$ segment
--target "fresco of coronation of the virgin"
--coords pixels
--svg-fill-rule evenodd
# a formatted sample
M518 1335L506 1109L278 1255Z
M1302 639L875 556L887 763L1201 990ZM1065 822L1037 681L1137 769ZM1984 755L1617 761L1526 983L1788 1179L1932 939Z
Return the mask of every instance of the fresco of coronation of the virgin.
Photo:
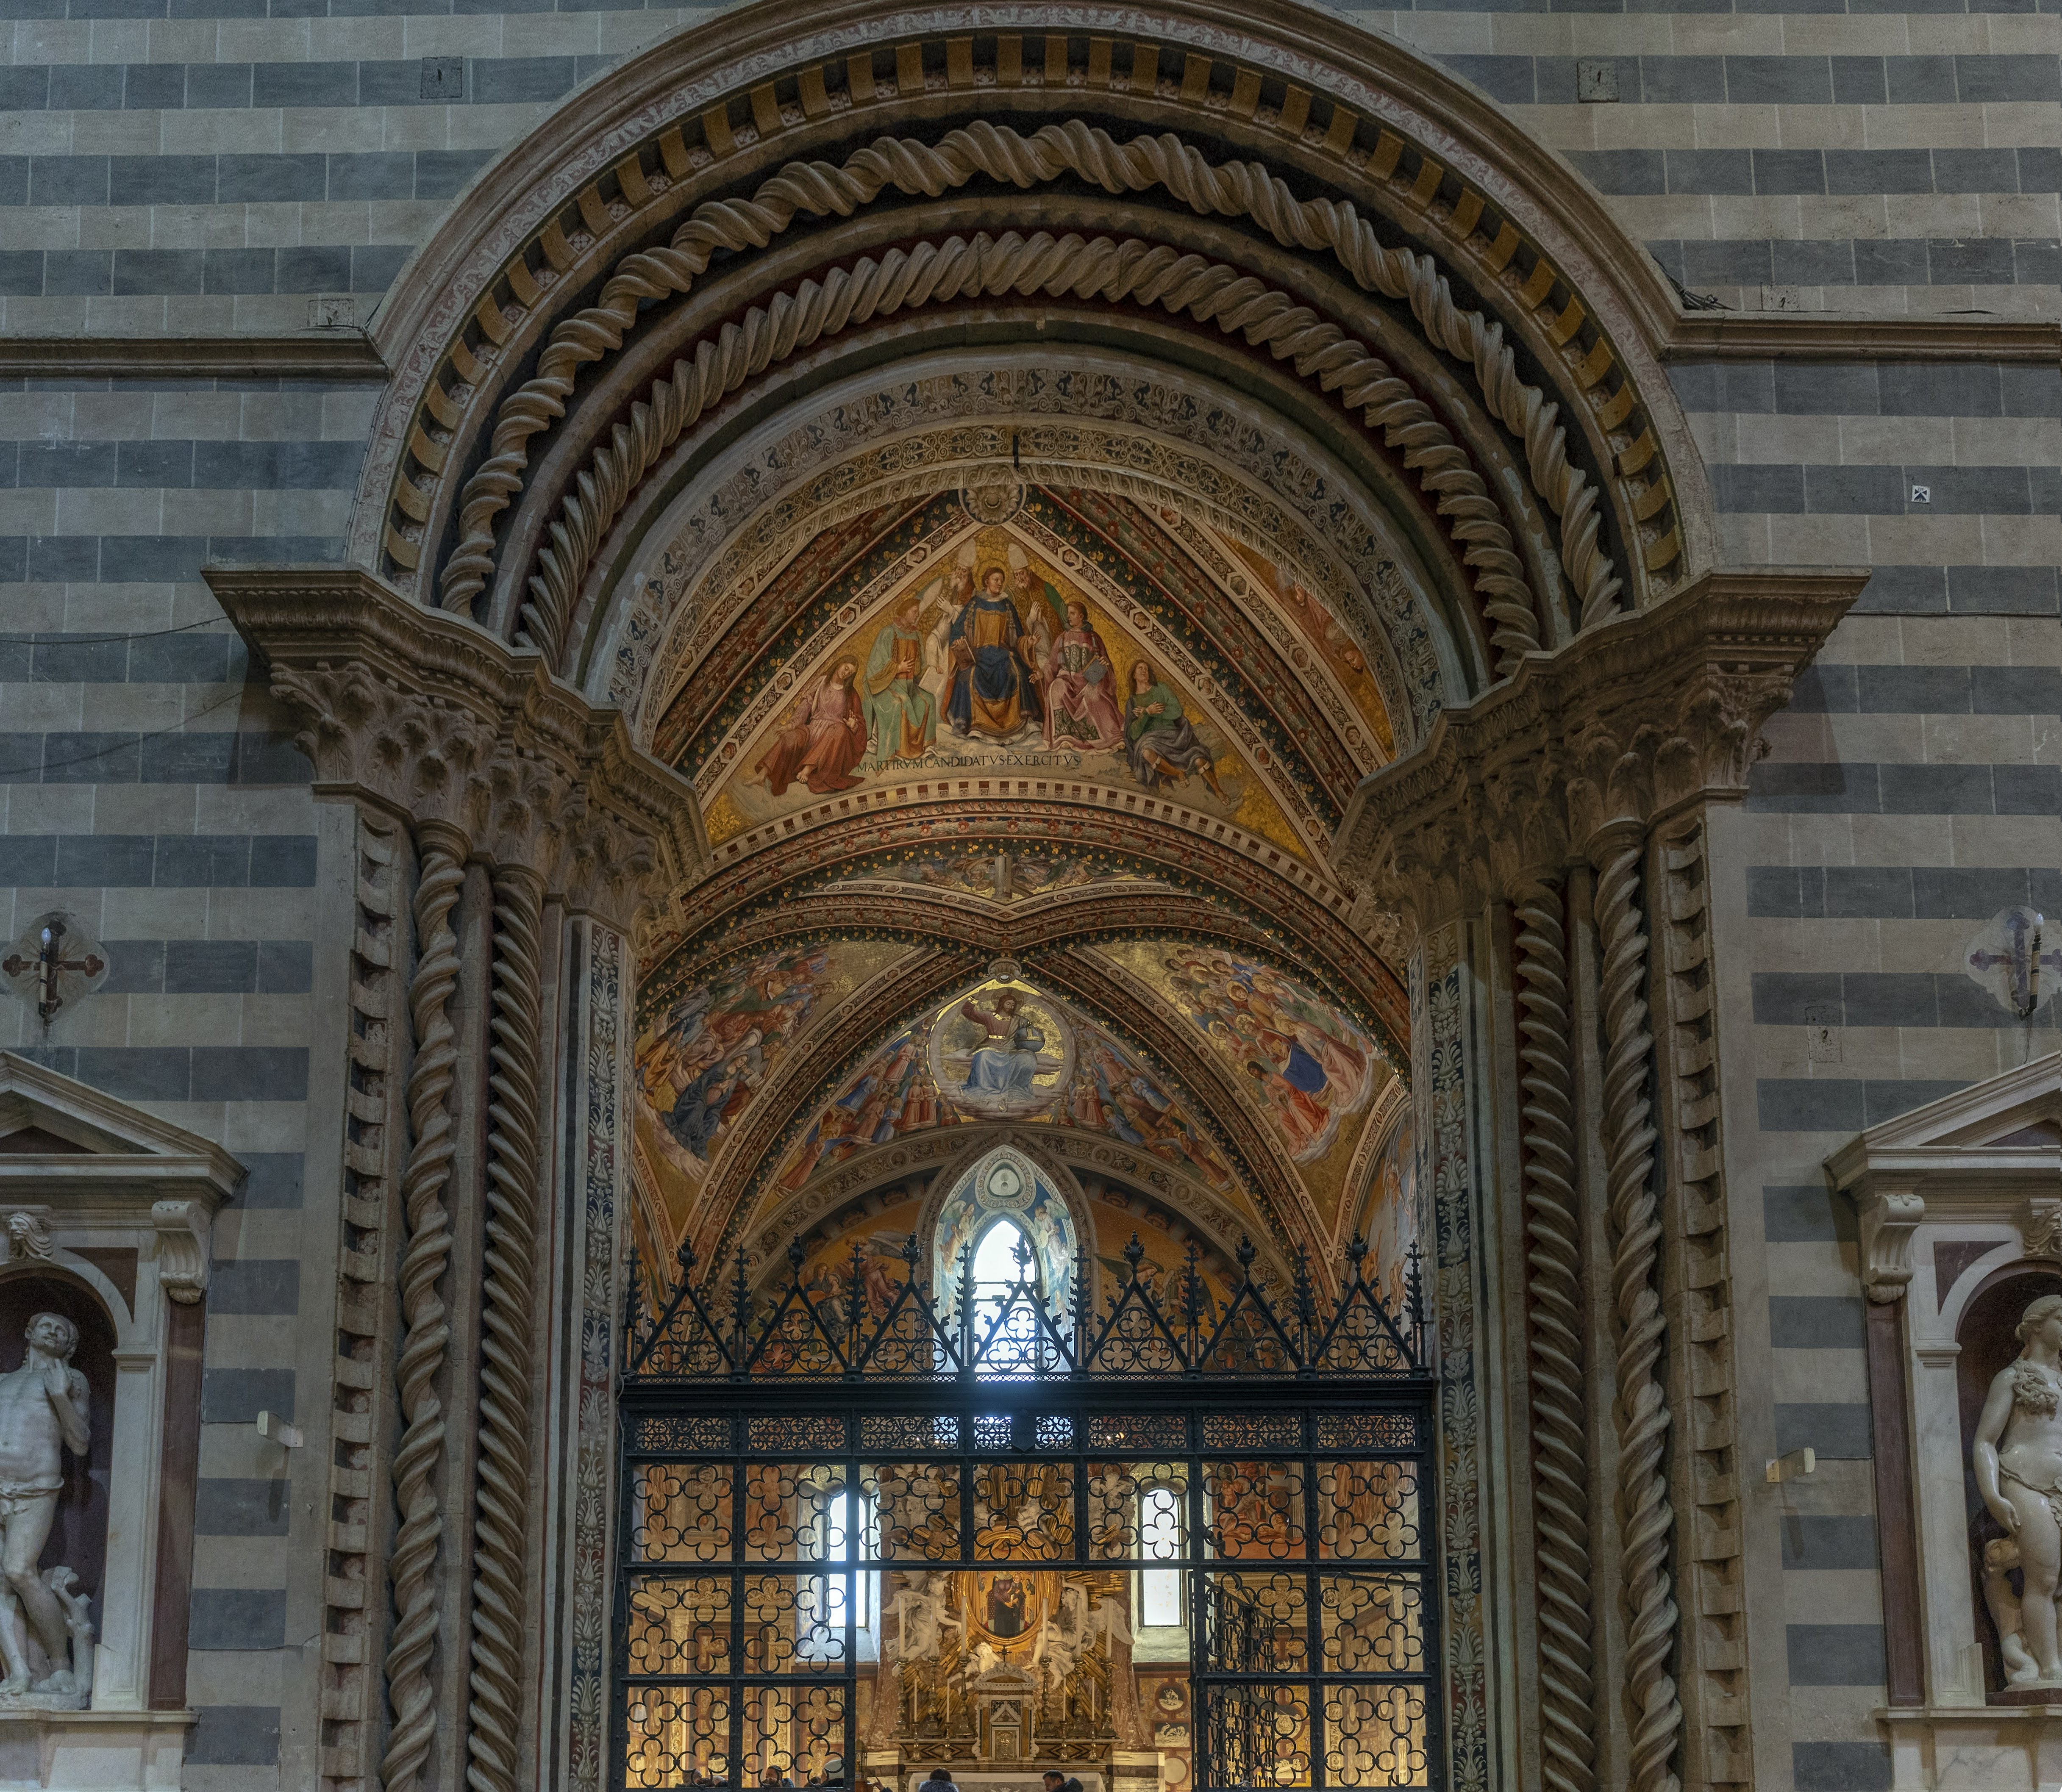
M905 571L881 573L800 651L791 668L732 723L705 774L704 816L716 843L821 797L920 772L1003 767L1053 771L1169 795L1308 856L1309 848L1181 670L1181 655L1158 647L1149 652L1116 611L1005 528L973 529Z

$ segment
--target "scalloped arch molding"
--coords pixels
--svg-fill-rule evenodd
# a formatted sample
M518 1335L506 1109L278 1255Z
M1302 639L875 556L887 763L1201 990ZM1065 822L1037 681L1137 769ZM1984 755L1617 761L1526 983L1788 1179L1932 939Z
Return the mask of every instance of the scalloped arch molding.
M1028 336L1040 303L1143 307L1205 323L1235 353L1269 359L1353 417L1452 546L1441 575L1462 586L1479 643L1455 649L1473 688L1622 608L1644 609L1710 567L1715 538L1700 463L1658 361L1673 297L1582 182L1466 87L1397 44L1301 7L1273 8L1265 20L1216 6L985 9L969 33L962 12L780 2L748 7L657 46L586 92L483 176L382 307L375 338L395 370L359 492L353 555L420 601L453 606L605 687L581 631L609 627L608 602L578 602L580 575L611 557L609 531L666 451L692 457L709 413L777 396L803 353L817 382L881 319L1001 305L1007 326ZM985 227L896 241L903 214L958 199ZM1238 255L1201 255L1191 246L1201 218L1249 247ZM1077 238L1034 227L1057 207Z

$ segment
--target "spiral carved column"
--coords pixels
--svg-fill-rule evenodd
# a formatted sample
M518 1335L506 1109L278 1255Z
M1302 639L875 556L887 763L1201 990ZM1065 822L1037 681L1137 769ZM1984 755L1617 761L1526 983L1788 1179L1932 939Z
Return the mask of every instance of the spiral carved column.
M1671 1418L1661 1373L1664 1325L1657 1285L1661 1228L1654 1185L1656 1133L1651 1120L1650 1067L1653 1046L1646 992L1649 943L1639 904L1643 831L1635 823L1607 828L1591 847L1597 872L1596 915L1600 944L1601 1012L1606 1036L1603 1128L1614 1303L1619 1321L1615 1418L1619 1451L1617 1497L1626 1619L1625 1691L1628 1704L1630 1785L1635 1792L1675 1792L1680 1783L1672 1764L1682 1740L1683 1713L1672 1670L1678 1612L1668 1559L1675 1523L1664 1460Z
M531 1453L532 1345L540 1153L541 880L533 871L510 868L495 873L486 1238L482 1298L481 1365L467 1781L479 1792L516 1792L521 1725L520 1690L529 1607L527 1554Z
M1556 887L1531 894L1516 904L1518 1029L1529 1315L1527 1346L1530 1376L1542 1775L1551 1792L1589 1792L1595 1784L1595 1687L1583 1303L1582 1204L1575 1175L1571 1024L1561 892Z
M399 1523L389 1567L395 1621L385 1661L393 1722L380 1771L386 1792L415 1792L435 1733L435 1687L431 1675L440 1605L437 1570L443 1528L433 1478L443 1453L447 1425L434 1385L444 1365L451 1334L447 1309L437 1289L452 1249L449 1214L444 1202L455 1151L450 1103L459 1052L448 1010L461 962L451 920L463 883L464 841L453 829L427 823L419 831L420 875L413 905L419 957L409 992L415 1050L407 1089L411 1141L402 1188L407 1237L399 1270L400 1309L405 1330L395 1366L403 1429L392 1469Z

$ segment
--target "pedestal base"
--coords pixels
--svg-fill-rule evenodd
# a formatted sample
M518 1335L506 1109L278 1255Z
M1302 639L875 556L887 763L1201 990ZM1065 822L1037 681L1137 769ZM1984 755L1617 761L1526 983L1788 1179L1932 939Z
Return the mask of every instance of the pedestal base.
M2049 1792L2062 1782L2062 1703L1878 1708L1874 1714L1892 1745L1894 1792Z
M0 1713L0 1792L179 1792L186 1731L194 1721L193 1713L183 1711L142 1712L18 1710Z
M962 1792L1043 1792L1042 1774L1045 1763L1032 1761L1019 1769L1001 1770L985 1769L952 1770L954 1786ZM1052 1764L1069 1777L1080 1779L1084 1792L1104 1792L1105 1777L1099 1770L1057 1762ZM922 1792L929 1768L909 1770L904 1777L908 1792Z

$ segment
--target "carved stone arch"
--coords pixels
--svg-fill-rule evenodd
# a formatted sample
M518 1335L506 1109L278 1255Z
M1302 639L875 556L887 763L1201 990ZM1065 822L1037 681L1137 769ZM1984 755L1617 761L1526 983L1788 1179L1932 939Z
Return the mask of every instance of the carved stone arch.
M1201 1183L1116 1140L1055 1128L1041 1135L1039 1143L1056 1161L1067 1163L1085 1189L1095 1181L1119 1189L1127 1201L1143 1202L1173 1215L1203 1233L1227 1259L1235 1255L1237 1241L1252 1237L1255 1221ZM927 1187L937 1167L956 1151L955 1129L862 1149L828 1172L820 1172L786 1203L754 1213L746 1249L764 1257L788 1239L802 1236L896 1182ZM1263 1262L1281 1274L1290 1271L1263 1227L1255 1243Z
M642 523L748 424L769 437L792 434L795 376L820 383L893 352L895 380L918 377L925 362L974 331L1017 345L982 351L982 367L1117 347L1129 360L1178 383L1185 361L1198 364L1191 383L1228 397L1245 388L1253 407L1332 446L1386 510L1427 575L1413 582L1445 615L1448 689L1473 688L1506 672L1516 655L1566 639L1581 607L1563 578L1559 527L1519 454L1421 338L1374 308L1348 302L1331 281L1245 272L1255 257L1218 239L1206 254L1168 246L1171 239L1222 239L1222 230L1125 218L1097 205L1077 231L993 239L980 230L909 239L901 214L873 221L869 234L896 245L878 257L858 253L859 220L807 242L814 277L770 301L755 287L741 326L731 321L740 275L710 287L708 331L680 339L680 359L656 326L636 359L656 371L640 379L626 365L598 376L596 396L554 436L526 499L512 509L483 617L498 631L514 628L570 670L609 660L573 628L614 587ZM817 319L856 254L865 295L885 317L840 303L819 338ZM809 339L790 346L786 320L806 307ZM941 265L972 291L957 291L929 277ZM909 265L926 267L925 288L905 294ZM1052 480L1036 450L1029 478Z
M46 1257L16 1258L0 1265L0 1285L29 1274L47 1273L79 1286L101 1309L118 1346L132 1335L136 1322L131 1299L126 1299L100 1267L68 1250L55 1247Z
M1088 486L1196 503L1230 532L1309 571L1333 610L1363 630L1386 662L1379 681L1398 740L1417 737L1453 692L1466 688L1471 659L1458 651L1434 604L1446 602L1434 571L1447 546L1435 539L1428 559L1373 495L1389 476L1338 429L1329 438L1308 429L1275 369L1257 369L1252 381L1284 402L1269 409L1199 367L1149 357L1161 336L1148 331L1141 345L1063 342L968 355L945 347L888 369L850 371L738 435L726 435L699 459L701 435L680 444L640 485L617 524L605 571L590 575L576 618L583 639L567 675L625 707L646 741L674 745L660 724L739 607L758 600L799 532L937 481L938 458L1007 462L1029 482ZM906 405L911 380L920 380L925 420L913 427ZM590 604L627 588L613 615L593 615ZM663 569L664 600L654 601L649 587ZM882 332L883 344L914 340L902 331ZM1386 581L1375 571L1386 560L1398 570ZM1153 377L1133 389L1142 364ZM769 541L768 518L785 524Z
M1695 459L1654 354L1670 305L1665 288L1584 187L1470 91L1399 46L1311 14L1288 12L1260 28L1196 5L1110 19L1133 52L1120 65L1053 34L1056 69L1089 50L1082 67L1049 87L1037 75L1050 15L1032 7L997 17L994 36L927 42L925 18L888 18L856 4L825 13L774 7L739 15L648 53L574 105L483 180L463 214L405 277L378 324L402 366L367 479L355 546L364 563L399 546L390 571L419 576L423 551L407 536L422 521L439 540L457 478L509 377L627 249L653 243L707 194L750 191L782 165L857 142L897 137L889 160L916 155L963 118L1001 114L1023 142L1065 114L1111 134L1102 160L1140 131L1162 133L1170 162L1141 146L1099 171L1138 192L1213 182L1217 210L1239 211L1222 176L1172 147L1185 138L1264 158L1254 164L1346 194L1354 209L1295 210L1270 172L1252 191L1283 239L1308 249L1372 218L1412 258L1378 279L1450 347L1460 327L1440 267L1495 320L1560 407L1575 455L1603 493L1623 572L1641 606L1708 563L1711 535ZM633 291L675 289L663 258L640 263L604 302L574 359L612 352ZM1523 421L1524 407L1505 390L1501 410ZM1067 31L1100 22L1069 14Z
M1400 1076L1378 1099L1364 1129L1360 1148L1356 1153L1354 1181L1340 1205L1342 1240L1366 1237L1371 1206L1378 1192L1374 1179L1374 1170L1411 1116L1410 1091L1407 1080Z
M1172 1174L1156 1159L1148 1169L1134 1153L1109 1141L1080 1141L1062 1129L1032 1135L1034 1144L1053 1164L1065 1165L1087 1201L1092 1229L1098 1203L1141 1206L1165 1226L1182 1228L1201 1240L1206 1253L1234 1262L1241 1241L1251 1239L1251 1223L1198 1184ZM841 1237L862 1223L845 1217L870 1201L884 1200L899 1184L903 1199L914 1198L910 1191L929 1188L957 1145L948 1134L919 1162L904 1141L856 1153L831 1173L817 1177L787 1205L755 1216L747 1253L764 1259L782 1240ZM1286 1261L1274 1255L1264 1237L1255 1243L1264 1269L1286 1276L1292 1273ZM1161 1186L1148 1188L1149 1176Z

